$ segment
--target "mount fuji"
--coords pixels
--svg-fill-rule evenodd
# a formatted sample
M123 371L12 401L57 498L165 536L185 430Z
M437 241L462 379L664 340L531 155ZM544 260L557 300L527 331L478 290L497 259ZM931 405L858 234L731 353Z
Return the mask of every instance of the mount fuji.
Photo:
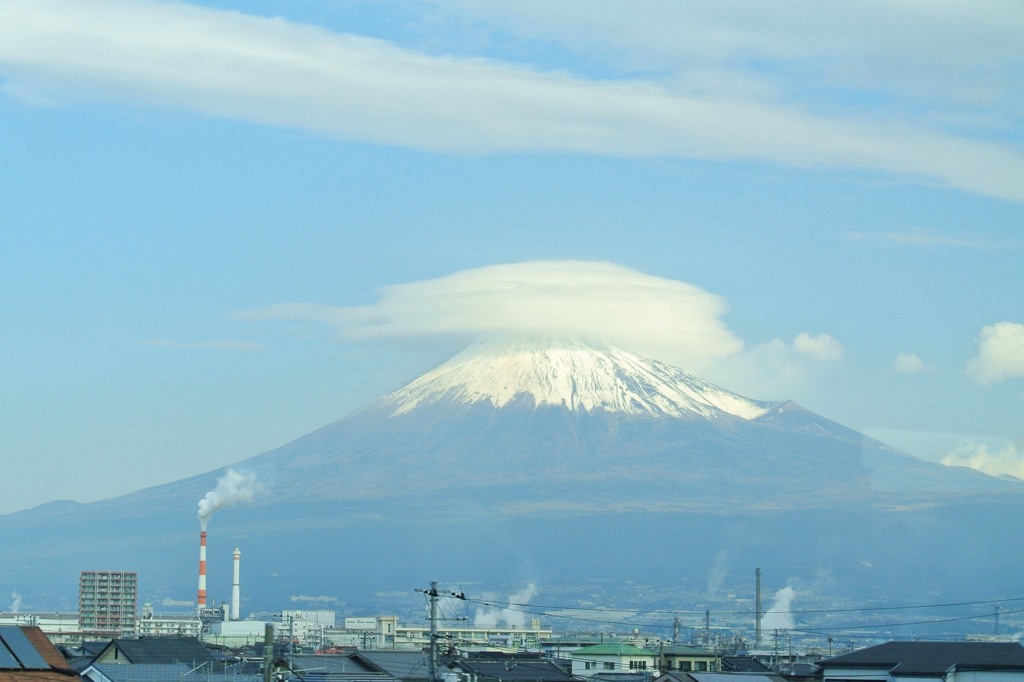
M229 587L229 552L243 547L248 608L273 608L299 594L374 608L358 594L408 588L443 575L498 583L524 579L570 584L592 578L648 581L651 585L708 584L711 572L732 574L745 585L755 565L789 579L811 580L845 598L888 593L905 598L962 594L982 583L987 595L1015 589L1024 559L1004 547L1024 541L1024 530L998 520L1021 513L1024 484L915 459L789 402L754 401L708 383L680 369L612 347L578 341L520 340L478 343L388 395L304 437L234 465L253 485L250 502L216 512L209 529L211 594ZM216 471L95 503L56 502L0 518L0 574L30 603L56 608L73 603L79 569L138 570L142 599L183 601L195 594L196 503L215 488L224 471Z

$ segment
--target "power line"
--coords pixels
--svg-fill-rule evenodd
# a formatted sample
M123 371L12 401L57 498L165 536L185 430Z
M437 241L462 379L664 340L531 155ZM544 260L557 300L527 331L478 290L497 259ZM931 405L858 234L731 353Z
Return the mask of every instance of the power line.
M466 601L493 608L499 608L518 613L607 625L630 626L639 626L654 630L670 628L672 624L660 623L630 622L619 620L588 618L577 615L521 608L526 605L513 602L498 602L465 597ZM1024 598L1008 598L997 600L981 600L910 606L866 607L858 609L853 608L826 610L777 611L773 613L783 615L828 614L839 613L868 612L973 606L1020 601L1024 601ZM853 625L831 624L826 628L788 628L795 632L818 633L846 630L890 628L984 619L992 616L990 613L972 615L878 624L861 624ZM567 611L580 611L601 612L605 609L582 608L567 607L534 607L538 608L556 608ZM741 611L715 613L718 615L749 615L753 612ZM1024 609L1001 612L1005 614L1024 613ZM648 617L653 614L666 614L670 612L653 611L645 613ZM707 615L705 612L682 612L684 613Z
M782 615L809 615L827 613L844 613L925 609L988 605L1024 601L1024 597L1010 597L1008 598L895 606L872 606L819 609L775 610L771 613ZM559 605L547 605L474 599L465 596L466 601L496 608L525 607L529 606L536 609L567 610L585 612L604 612L612 609L597 607L590 607ZM703 617L707 609L693 610L671 609L673 610L651 610L646 613L667 616L676 613ZM737 610L731 611L713 610L714 614L722 616L748 616L757 614L755 610ZM630 610L639 611L640 609L623 608L614 610Z

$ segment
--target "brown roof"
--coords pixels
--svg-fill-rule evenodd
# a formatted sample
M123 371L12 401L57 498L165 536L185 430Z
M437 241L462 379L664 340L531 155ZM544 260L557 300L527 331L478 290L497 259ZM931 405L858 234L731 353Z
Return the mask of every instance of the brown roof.
M40 669L8 668L0 669L0 682L81 682L81 677L72 670L67 662L52 644L39 627L33 626L21 626L20 629L45 662L49 665L49 669Z

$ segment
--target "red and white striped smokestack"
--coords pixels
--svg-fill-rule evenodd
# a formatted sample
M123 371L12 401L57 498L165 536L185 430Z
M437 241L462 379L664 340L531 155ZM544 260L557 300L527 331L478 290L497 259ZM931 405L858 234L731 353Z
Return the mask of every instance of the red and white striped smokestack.
M198 608L202 609L206 607L206 555L207 533L202 529L200 537L199 572L198 582L197 603Z
M240 550L236 548L233 554L233 578L231 600L231 606L230 619L237 622L240 618Z

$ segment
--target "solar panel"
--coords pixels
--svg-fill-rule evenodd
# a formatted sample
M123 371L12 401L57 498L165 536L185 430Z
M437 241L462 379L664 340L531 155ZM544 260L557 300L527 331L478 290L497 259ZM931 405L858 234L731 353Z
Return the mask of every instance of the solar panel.
M23 669L50 669L50 665L43 658L21 629L15 626L0 627L0 639Z
M18 661L2 642L0 642L0 670L21 669L21 665Z

